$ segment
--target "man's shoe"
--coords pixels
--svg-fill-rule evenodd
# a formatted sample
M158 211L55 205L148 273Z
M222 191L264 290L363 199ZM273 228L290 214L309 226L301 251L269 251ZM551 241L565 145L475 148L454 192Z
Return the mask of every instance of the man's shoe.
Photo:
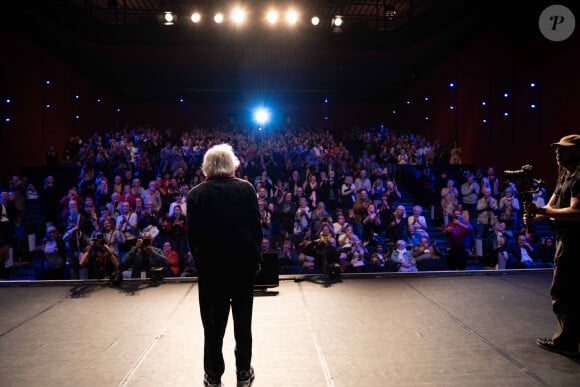
M569 357L579 357L580 353L576 350L562 348L556 345L551 338L543 337L538 337L536 340L536 344L541 348L553 352Z
M237 387L250 387L254 381L255 375L253 367L249 367L251 368L248 370L237 371Z
M210 376L206 373L204 373L204 387L222 387L221 381L218 379L214 378Z

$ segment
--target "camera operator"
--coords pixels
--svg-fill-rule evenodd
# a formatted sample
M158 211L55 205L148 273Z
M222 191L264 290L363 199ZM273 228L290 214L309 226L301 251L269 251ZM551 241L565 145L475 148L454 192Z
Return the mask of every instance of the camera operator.
M123 262L120 266L121 272L132 268L132 278L141 278L141 271L145 271L146 277L151 278L156 268L163 268L164 270L169 268L169 262L164 255L162 250L153 246L151 236L146 233L137 240L136 244L124 257Z
M119 261L118 257L109 247L106 240L102 234L97 234L95 237L91 239L89 244L81 254L80 261L80 267L87 267L87 279L101 279L108 277L114 281L115 277L119 270Z
M551 144L556 154L556 160L559 167L559 176L554 192L546 206L538 207L532 202L527 203L524 223L529 224L531 220L553 219L557 231L556 250L554 261L553 279L550 292L553 310L559 322L560 328L552 337L540 337L535 341L541 348L567 356L574 357L579 356L578 348L580 341L580 288L580 262L577 255L580 250L580 135L574 134L562 137L559 142Z

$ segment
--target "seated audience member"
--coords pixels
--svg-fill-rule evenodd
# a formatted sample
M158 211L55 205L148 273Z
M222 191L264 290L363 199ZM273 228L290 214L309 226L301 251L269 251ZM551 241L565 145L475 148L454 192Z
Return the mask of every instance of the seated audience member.
M131 209L130 203L126 201L122 203L120 215L117 216L116 221L116 226L117 230L124 234L125 242L120 245L120 249L121 259L123 260L124 255L136 244L139 231L137 220L137 215Z
M119 248L125 241L124 234L118 230L113 227L113 221L110 219L105 219L102 224L102 226L100 226L95 230L91 236L92 239L96 238L100 233L105 240L107 245L114 255L115 254L119 258Z
M153 205L153 211L157 212L161 211L163 202L162 201L161 193L157 188L157 183L155 180L151 180L148 185L148 189L143 190L141 196L144 202L152 201Z
M419 271L426 271L449 270L448 266L443 262L441 260L441 254L440 250L436 247L435 242L429 244L428 238L424 237L420 239L420 243L412 248L411 254L415 259L417 267Z
M491 234L491 245L492 247L491 252L492 256L487 257L484 251L484 263L496 264L496 270L502 270L506 268L506 264L508 257L506 250L515 243L515 241L512 232L506 229L506 224L503 222L498 222L493 227ZM496 258L498 262L495 262Z
M344 229L344 233L340 235L337 242L338 242L338 248L341 249L349 249L354 245L354 241L359 239L354 233L351 225L347 224Z
M271 237L272 225L271 213L266 209L267 203L262 199L258 199L258 205L260 216L262 232L264 237L269 239Z
M175 250L173 250L172 245L170 241L163 242L163 252L168 261L169 265L168 270L165 271L164 275L167 277L179 277L181 273L181 264L179 256Z
M307 200L304 198L299 198L299 205L296 211L294 219L294 234L296 235L304 233L305 228L309 227L312 216L312 213L310 209L307 204Z
M374 251L370 254L370 258L369 267L371 271L378 272L388 271L388 255L384 253L384 248L382 243L378 243L376 246Z
M553 266L555 255L556 248L555 247L554 238L550 236L546 236L543 240L538 246L536 250L538 261L546 264L550 264L552 268Z
M121 196L119 193L115 192L114 191L111 195L111 201L109 201L106 205L110 215L116 218L117 217L121 214L122 210L122 203L125 203L120 200Z
M411 225L409 225L407 232L406 238L407 246L413 248L411 247L417 246L420 244L420 240L425 236L423 236L415 231L415 227Z
M183 271L180 276L181 277L192 277L197 276L197 269L195 259L194 259L192 254L188 251L184 265L184 267Z
M279 261L279 272L282 274L293 274L300 273L300 269L298 259L298 252L294 247L290 238L285 237L281 242L281 246L277 250Z
M64 279L65 269L65 245L61 238L58 237L58 230L53 225L46 228L46 237L40 244L39 249L43 254L43 279L50 280L59 280Z
M375 203L370 203L367 208L367 212L365 216L362 221L362 241L371 246L375 246L377 242L379 235L381 231L381 222L380 215L377 213Z
M518 212L520 209L520 205L518 200L513 194L513 190L510 186L504 190L504 194L499 203L499 217L500 221L505 222L508 230L517 230L518 216Z
M355 220L354 230L356 235L362 238L363 236L363 222L364 218L368 216L368 209L371 204L374 208L374 203L368 196L368 191L364 188L359 191L359 197L355 201L353 205L354 215L354 222Z
M391 252L391 257L390 261L393 266L393 271L404 272L417 272L416 262L410 251L406 247L406 242L403 240L398 240L396 243L396 249Z
M427 231L428 226L425 217L421 215L422 211L422 207L417 205L413 207L413 213L407 219L408 225L413 226L416 233L420 234L420 237L429 237Z
M137 241L134 247L126 254L120 267L120 271L125 271L129 269L132 271L131 276L133 278L141 278L141 272L145 271L146 277L151 278L152 271L156 269L167 269L169 266L169 262L162 250L157 248L152 245L151 235L143 234Z
M187 232L187 216L183 212L180 205L174 208L174 214L168 218L168 226L170 229L170 233L172 244L175 248L182 262L185 258L186 252L188 251Z
M333 233L337 238L342 234L344 233L344 228L347 223L346 223L344 215L343 215L341 210L337 212L336 217L337 221L333 224Z
M356 188L353 182L352 176L345 176L344 181L340 189L340 196L339 207L343 209L343 211L353 207L356 192Z
M359 273L362 272L366 272L367 268L366 267L367 263L368 251L362 241L356 237L352 244L349 248L342 248L339 252L339 263L342 272L355 272Z
M294 220L297 208L296 204L294 203L293 194L287 191L283 194L282 199L278 203L277 210L278 220L280 224L280 232L281 234L286 232L293 233Z
M132 191L132 186L128 184L127 184L123 186L123 192L118 196L118 200L116 200L117 196L116 194L114 199L112 194L112 201L117 202L119 203L116 206L120 213L120 206L121 206L123 202L128 201L131 205L131 207L134 207L137 199L138 198L142 200L142 196L136 196Z
M522 234L517 236L516 243L507 249L508 258L506 264L506 269L529 268L554 267L549 263L547 264L538 260L535 250L527 240L526 236Z
M393 213L393 217L391 220L391 222L386 225L386 234L387 240L393 243L399 240L404 240L406 237L405 233L406 233L408 222L407 224L406 218L405 207L401 205L398 205Z
M310 222L312 229L318 232L320 229L323 223L332 223L332 218L326 210L326 204L320 200L312 212L312 217Z

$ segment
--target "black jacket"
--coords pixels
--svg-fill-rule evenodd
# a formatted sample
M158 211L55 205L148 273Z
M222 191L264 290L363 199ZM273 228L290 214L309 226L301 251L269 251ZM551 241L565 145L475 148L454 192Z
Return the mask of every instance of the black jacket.
M205 274L210 276L228 273L241 274L252 274L256 272L257 265L261 263L261 242L263 237L255 188L249 182L236 178L230 178L226 177L207 180L193 188L187 195L187 207L188 241L191 253L196 260L200 276Z

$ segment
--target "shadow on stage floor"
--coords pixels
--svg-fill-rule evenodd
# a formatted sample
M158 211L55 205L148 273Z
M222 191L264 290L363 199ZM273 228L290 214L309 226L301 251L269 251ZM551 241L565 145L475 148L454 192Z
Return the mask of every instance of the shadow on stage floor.
M535 337L550 335L557 328L548 294L551 277L549 270L512 272L423 275L375 275L343 277L340 282L327 284L319 279L282 278L279 287L256 295L253 319L255 387L318 386L576 386L580 385L580 363L540 349L535 344ZM41 285L37 283L3 283L0 292L0 386L201 386L203 336L197 301L197 282L192 279L152 285L146 282L125 282L120 290L95 282L64 282ZM226 386L235 386L235 370L233 334L230 321L224 344L226 371L223 380Z

